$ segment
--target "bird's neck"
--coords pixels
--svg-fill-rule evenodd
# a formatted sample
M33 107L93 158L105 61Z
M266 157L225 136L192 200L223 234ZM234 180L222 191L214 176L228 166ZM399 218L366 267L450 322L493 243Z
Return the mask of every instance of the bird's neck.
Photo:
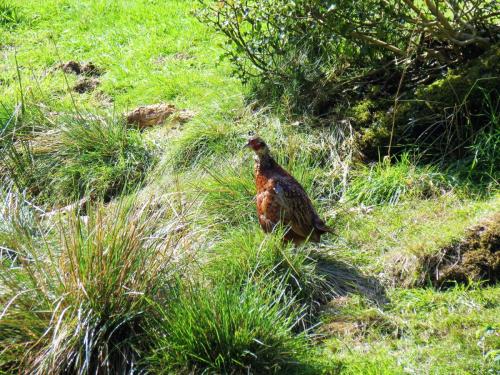
M255 158L256 165L256 169L259 170L263 170L271 168L276 164L270 153L266 153L259 155L258 153Z

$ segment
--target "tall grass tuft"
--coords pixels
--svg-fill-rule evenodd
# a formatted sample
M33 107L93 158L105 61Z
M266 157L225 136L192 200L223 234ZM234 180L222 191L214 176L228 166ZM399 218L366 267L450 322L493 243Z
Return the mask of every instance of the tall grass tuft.
M0 266L0 369L9 373L16 372L38 374L88 373L111 374L136 372L144 343L142 324L150 318L151 310L149 300L161 296L166 304L171 290L175 289L177 276L182 272L183 243L178 230L160 232L161 210L154 211L147 206L135 207L131 198L111 207L99 206L91 210L86 218L79 217L77 213L70 214L68 218L39 235L34 234L18 221L12 224L17 230L16 240L9 243L13 257L2 257ZM174 225L177 219L173 218L166 225Z
M13 29L23 22L23 17L19 8L16 6L6 1L0 4L0 26L1 26L7 29Z
M235 130L226 123L216 124L211 123L205 124L201 124L194 122L185 128L180 136L172 141L171 149L168 154L169 163L176 169L187 169L203 162L208 157L212 155L221 155L226 154L237 147L237 134Z
M476 184L485 184L492 183L492 185L497 186L500 178L499 166L500 164L500 98L489 94L485 94L484 99L486 110L489 120L488 124L480 131L475 136L474 141L469 148L472 155L468 170L468 177Z
M155 335L157 345L148 361L152 364L154 373L202 372L207 373L275 373L297 365L297 360L308 348L305 334L295 335L293 330L302 312L285 292L284 287L278 280L269 279L266 283L256 283L251 280L242 284L220 284L211 289L197 284L188 286L168 309L158 305L160 312L160 319L151 328Z
M154 164L156 159L151 147L142 138L141 134L135 130L127 129L124 124L112 119L103 119L96 117L85 119L69 117L49 131L29 135L5 146L5 157L0 163L0 177L4 176L14 181L19 191L25 191L39 203L64 203L64 200L72 200L80 198L86 193L108 200L119 193L131 191L142 182L147 172Z
M249 279L256 283L264 283L268 280L276 279L281 281L285 291L303 305L307 314L315 312L319 303L324 302L331 296L333 291L327 281L317 270L317 262L310 257L310 250L304 247L297 248L289 244L283 243L284 228L278 228L273 235L266 235L256 228L238 228L228 233L213 249L213 253L204 272L214 284L227 283L238 285ZM305 320L301 323L308 323L310 316L304 316Z
M383 161L370 166L361 166L356 170L352 172L353 177L344 197L348 200L357 203L362 203L368 205L391 204L397 204L401 199L410 197L423 199L441 195L443 191L451 189L451 186L443 174L437 171L434 167L427 165L422 167L412 163L408 154L403 154L399 160L393 164L388 161Z

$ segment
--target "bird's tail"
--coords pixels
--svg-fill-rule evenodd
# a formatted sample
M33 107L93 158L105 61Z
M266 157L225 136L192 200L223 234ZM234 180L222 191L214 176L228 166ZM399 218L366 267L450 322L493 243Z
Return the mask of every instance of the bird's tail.
M323 233L332 233L334 232L333 228L330 227L325 224L322 220L318 218L318 220L315 220L314 225L315 229L320 232Z

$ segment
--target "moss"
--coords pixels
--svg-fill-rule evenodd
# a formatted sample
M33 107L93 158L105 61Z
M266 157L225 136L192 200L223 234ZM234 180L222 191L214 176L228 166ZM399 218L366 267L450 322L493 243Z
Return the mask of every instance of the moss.
M453 153L457 157L465 156L475 137L491 120L491 111L495 109L489 107L488 98L494 99L499 96L500 78L500 46L494 46L489 52L460 68L451 70L443 77L426 86L419 86L413 93L408 89L400 94L403 98L395 107L393 101L382 97L362 100L353 106L348 113L357 132L357 146L367 160L377 160L388 146L393 131L392 147L394 151L417 147L424 149L431 155L440 156Z
M365 126L369 126L373 118L373 111L375 107L375 103L370 99L366 99L361 101L350 109L349 113L349 117L353 119L356 125L361 127Z
M465 153L473 136L485 126L491 119L489 113L492 108L488 108L487 98L498 97L500 84L500 46L492 47L490 52L459 69L451 70L442 78L427 86L418 88L415 92L414 98L404 105L398 107L396 115L397 142L404 145L412 145L416 144L427 149L437 155L442 155L453 149L458 156Z
M388 121L379 121L381 120L373 122L372 126L361 129L358 134L357 146L366 159L371 160L378 160L380 156L384 155L390 140L391 128ZM376 116L377 118L386 118L379 112Z
M497 64L500 64L500 49L496 49L486 57L478 60L464 69L451 71L443 78L438 80L426 87L420 88L416 91L415 97L419 104L414 109L429 110L433 112L440 111L449 106L461 105L466 102L474 104L481 104L484 98L481 92L483 90L490 92L498 87L499 79L498 75L500 71ZM469 109L473 111L474 107Z

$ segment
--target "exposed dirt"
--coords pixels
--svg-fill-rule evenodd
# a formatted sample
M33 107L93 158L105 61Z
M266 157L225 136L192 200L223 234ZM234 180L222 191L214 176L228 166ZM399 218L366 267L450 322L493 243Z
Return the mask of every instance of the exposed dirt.
M195 57L189 54L190 53L182 52L178 52L172 55L161 55L153 59L152 62L157 65L164 65L170 60L181 61L190 60L194 58Z
M193 58L194 57L185 52L179 52L175 54L173 56L175 60L188 60Z
M97 90L94 94L95 97L103 107L110 107L112 106L114 101L113 97L104 92L100 90Z
M437 254L425 258L424 262L429 270L429 275L434 285L443 286L450 282L485 281L488 283L495 283L500 281L500 212L499 212L483 220L477 225L469 229L464 239L456 243L450 245L444 248Z
M100 81L96 78L91 78L86 77L79 79L73 88L73 90L81 94L92 91L97 88L97 87L100 83Z
M102 70L93 63L92 62L82 63L76 61L70 60L69 62L63 63L59 66L64 72L79 75L84 75L90 77L98 77L102 75Z
M156 104L144 106L141 106L126 114L126 119L127 123L136 125L141 129L163 124L168 118L173 121L181 123L187 122L189 120L195 115L194 112L187 110L178 110L174 105L161 103L163 104Z

